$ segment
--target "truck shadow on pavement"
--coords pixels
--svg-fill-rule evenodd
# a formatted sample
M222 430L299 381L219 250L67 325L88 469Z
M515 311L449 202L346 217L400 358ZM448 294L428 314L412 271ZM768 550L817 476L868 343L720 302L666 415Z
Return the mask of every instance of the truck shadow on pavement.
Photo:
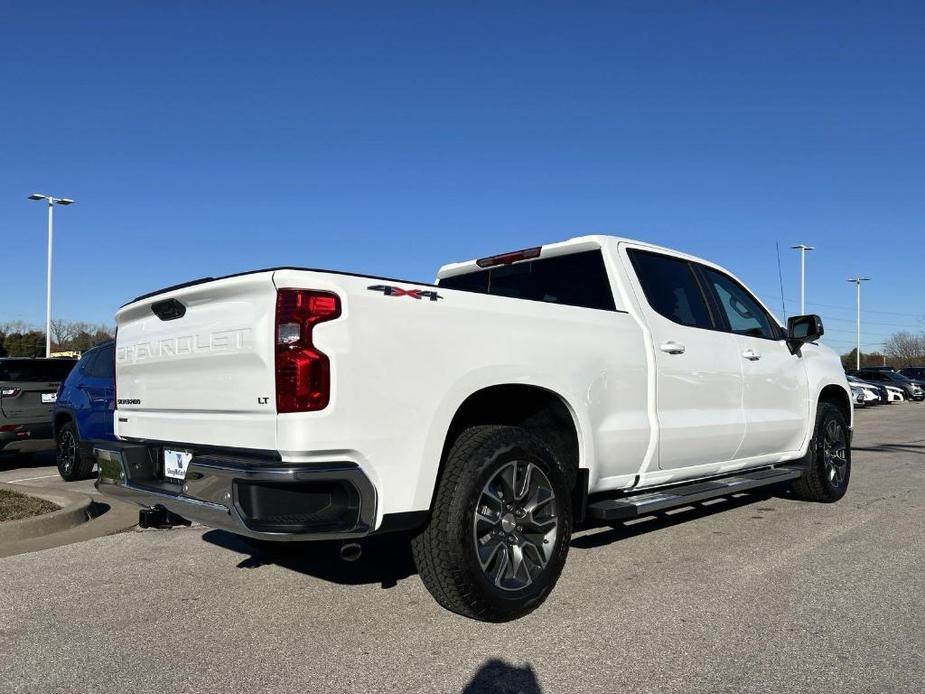
M410 546L410 536L400 533L368 538L362 541L363 553L357 561L345 561L339 557L340 542L278 543L266 542L262 543L252 542L245 538L222 530L210 530L203 535L203 541L240 553L251 555L238 564L238 568L256 568L269 564L275 564L288 569L338 584L354 585L380 583L383 589L394 587L398 581L416 574Z
M242 569L253 569L272 564L334 583L347 585L380 584L383 589L394 587L399 581L417 574L410 547L410 534L398 533L368 538L362 541L363 555L356 561L343 561L339 555L341 542L282 543L252 541L227 531L214 529L206 532L201 538L208 543L248 556L236 565ZM611 525L585 521L577 526L571 544L574 549L591 549L636 536L765 501L773 497L788 498L789 494L784 487L773 487L722 497ZM758 507L756 514L768 510Z
M925 455L925 445L915 441L915 442L892 444L881 444L869 446L852 446L852 452L860 451L878 453L908 453L920 455Z

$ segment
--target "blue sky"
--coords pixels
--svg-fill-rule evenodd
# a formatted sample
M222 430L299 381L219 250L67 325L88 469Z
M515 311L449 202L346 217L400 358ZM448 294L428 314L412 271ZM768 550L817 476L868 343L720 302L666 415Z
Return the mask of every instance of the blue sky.
M44 322L45 209L24 197L34 191L75 198L78 203L56 214L55 316L108 323L119 304L140 293L188 279L289 263L428 280L440 264L589 233L611 233L649 240L707 257L732 269L780 313L775 241L781 242L787 312L796 312L799 291L797 254L788 246L803 241L819 248L808 259L808 308L824 315L830 344L845 352L853 342L853 287L844 280L860 272L874 279L864 287L865 344L869 350L893 330L925 328L925 6L920 3L691 2L555 3L532 2L404 3L88 2L7 3L0 29L0 321Z

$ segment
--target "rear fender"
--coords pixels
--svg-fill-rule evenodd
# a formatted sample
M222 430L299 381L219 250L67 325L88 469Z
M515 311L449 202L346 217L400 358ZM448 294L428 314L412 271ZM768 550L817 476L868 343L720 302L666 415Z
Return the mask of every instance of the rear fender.
M588 469L588 475L579 474L579 480L593 479L594 442L590 435L591 427L586 414L574 406L576 395L569 393L567 386L549 379L530 377L520 369L492 367L472 372L457 381L436 409L429 425L420 466L414 500L414 509L429 508L437 483L447 437L454 417L468 398L479 391L495 386L510 385L526 385L544 389L559 397L569 412L576 430L578 443L578 470Z

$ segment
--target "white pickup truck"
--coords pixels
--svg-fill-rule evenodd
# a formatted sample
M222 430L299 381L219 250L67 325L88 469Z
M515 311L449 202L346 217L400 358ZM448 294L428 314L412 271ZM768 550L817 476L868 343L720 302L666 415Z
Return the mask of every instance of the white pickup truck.
M96 445L100 492L139 503L146 523L192 520L260 540L344 542L344 555L356 554L360 537L397 530L409 531L420 578L440 604L463 615L494 622L516 618L539 606L555 585L566 558L573 526L587 518L608 523L782 481L800 498L829 503L843 497L849 481L852 410L849 387L837 356L817 341L824 329L817 315L793 317L785 329L739 279L710 262L645 243L607 236L590 236L442 267L434 285L328 271L285 267L196 281L137 298L117 312L115 443Z

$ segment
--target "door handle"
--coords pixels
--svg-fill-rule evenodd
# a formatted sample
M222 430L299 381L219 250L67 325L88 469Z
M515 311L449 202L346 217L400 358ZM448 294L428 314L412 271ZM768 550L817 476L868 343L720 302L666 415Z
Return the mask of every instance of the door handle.
M743 352L743 357L751 361L755 361L760 360L761 356L760 352L758 352L752 349L748 349Z
M670 354L680 354L684 353L686 349L684 345L673 341L668 341L659 345L659 349L664 352Z

